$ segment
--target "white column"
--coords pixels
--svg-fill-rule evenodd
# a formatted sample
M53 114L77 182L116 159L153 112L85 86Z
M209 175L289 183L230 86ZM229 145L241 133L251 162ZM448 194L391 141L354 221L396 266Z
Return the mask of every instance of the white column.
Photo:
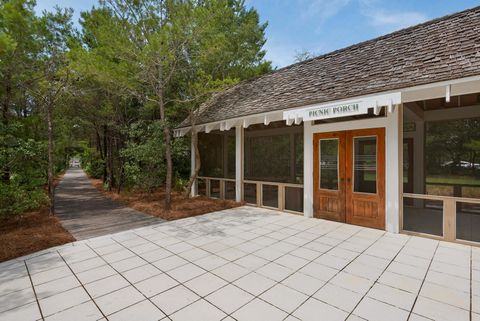
M305 121L303 126L304 134L304 217L313 217L313 145L312 122L310 121Z
M399 233L400 211L400 176L402 172L400 166L400 158L403 154L399 147L403 147L403 143L400 142L401 136L399 131L401 130L399 122L400 118L401 106L396 105L392 113L387 113L386 140L386 189L386 231L395 233Z
M195 170L196 163L195 156L195 150L193 142L193 139L191 139L191 175L193 175ZM191 196L194 197L198 195L198 182L196 179L192 186L191 191Z
M235 171L236 199L237 203L242 201L242 191L243 185L242 187L243 175L243 160L244 138L243 140L244 131L242 125L237 125L235 128L235 144L236 148L235 157L235 166L236 170Z

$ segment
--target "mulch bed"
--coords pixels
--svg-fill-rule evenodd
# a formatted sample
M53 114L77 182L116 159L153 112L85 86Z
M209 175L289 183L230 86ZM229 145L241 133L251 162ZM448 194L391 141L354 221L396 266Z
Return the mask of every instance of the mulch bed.
M49 215L48 207L39 210L27 213L18 218L11 218L0 220L0 262L15 258L48 248L75 241L74 237L67 231L62 226L56 217Z
M164 210L164 190L160 189L152 193L129 191L124 191L119 194L113 191L107 191L103 190L103 183L101 179L90 179L92 184L107 197L144 213L167 220L173 220L195 216L217 211L241 206L243 204L228 200L211 199L202 196L191 198L185 198L180 192L174 191L172 194L172 208L169 212Z

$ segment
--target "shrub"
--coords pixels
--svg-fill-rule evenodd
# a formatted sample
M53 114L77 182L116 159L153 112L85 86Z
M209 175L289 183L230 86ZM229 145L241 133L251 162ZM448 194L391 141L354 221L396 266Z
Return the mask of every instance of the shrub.
M132 125L128 131L129 140L126 147L121 150L120 154L124 162L124 176L126 185L131 188L147 191L152 191L163 183L165 179L165 168L163 160L164 155L161 126L157 122L151 123L139 122Z
M84 151L80 158L81 165L84 171L90 176L96 178L102 178L104 173L105 163L101 158L99 153L93 149L89 148L84 150Z
M41 188L30 189L13 181L9 184L0 183L0 218L4 218L10 216L17 216L27 211L35 209L48 204L48 199L44 190Z

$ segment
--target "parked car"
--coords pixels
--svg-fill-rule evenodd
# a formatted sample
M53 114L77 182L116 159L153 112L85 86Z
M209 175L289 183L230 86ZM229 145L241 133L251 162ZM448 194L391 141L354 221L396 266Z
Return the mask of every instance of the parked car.
M480 169L480 164L478 163L473 163L466 161L460 161L459 163L455 164L454 165L454 161L447 161L442 164L442 167L450 167L452 166L464 168L471 168Z

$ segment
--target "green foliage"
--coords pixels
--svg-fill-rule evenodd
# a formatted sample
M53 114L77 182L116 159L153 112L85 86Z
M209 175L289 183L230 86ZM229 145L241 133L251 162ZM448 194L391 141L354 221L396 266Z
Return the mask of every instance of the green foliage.
M188 180L182 177L178 176L176 176L175 183L175 190L179 192L181 192L183 191L186 184L187 184Z
M181 138L177 138L172 142L173 161L175 172L175 177L177 182L186 182L188 177L190 176L191 167L191 159L190 154L191 150L191 144L188 136Z
M73 30L72 10L59 8L53 11L35 15L35 0L0 0L0 216L17 214L45 203L45 188L48 170L52 164L55 174L64 171L72 155L80 155L82 167L91 176L104 179L105 188L129 188L150 191L166 183L166 149L171 146L175 187L180 190L190 176L190 142L188 138L175 139L166 147L164 129L172 129L181 121L187 117L214 93L248 78L257 76L271 70L270 62L264 60L265 24L260 23L258 13L253 9L247 9L243 0L169 1L147 0L121 0L101 1L89 11L81 13L80 30ZM53 155L53 162L49 162L48 154Z
M136 188L147 191L152 191L163 183L165 179L165 168L163 158L164 154L162 140L162 129L157 122L145 122L141 121L131 125L127 133L129 138L126 147L121 150L120 154L124 161L124 168L125 182L128 187Z
M23 132L25 128L21 123L17 122L7 125L0 123L0 176L3 177L8 170L10 174L8 181L0 180L0 217L22 214L25 211L33 209L48 203L43 187L45 181L46 169L46 147L43 142L39 142L31 138L27 138Z
M16 122L7 125L0 123L0 175L2 176L7 170L14 173L9 179L14 179L23 183L24 180L31 183L37 181L43 182L45 176L44 169L45 171L46 159L45 154L46 148L45 144L27 136L24 132L26 128L21 122Z
M84 151L80 157L81 166L86 173L90 176L94 178L102 178L104 171L105 163L102 159L99 153L93 149L87 147Z
M27 211L35 209L48 204L48 199L43 189L39 188L30 189L28 185L23 185L16 181L15 181L8 184L0 183L0 218L20 215Z

